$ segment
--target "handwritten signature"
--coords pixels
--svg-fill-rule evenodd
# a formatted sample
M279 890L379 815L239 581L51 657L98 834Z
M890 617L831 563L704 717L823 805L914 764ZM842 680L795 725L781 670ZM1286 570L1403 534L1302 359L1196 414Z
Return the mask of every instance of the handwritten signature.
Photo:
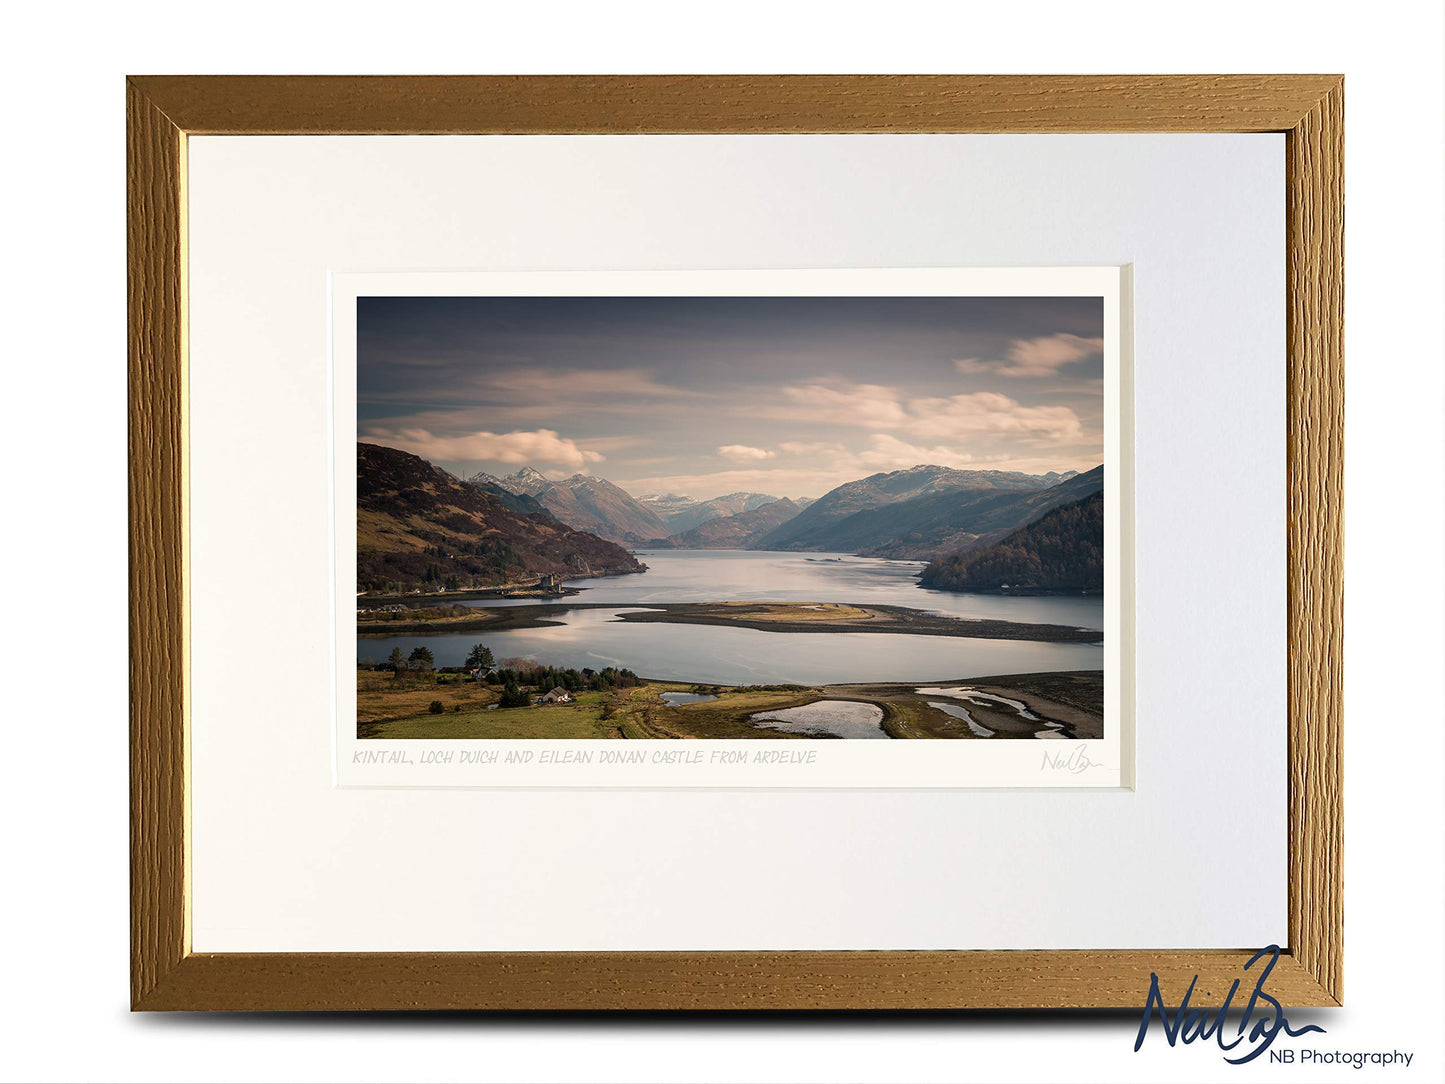
M1048 750L1044 751L1040 770L1064 771L1073 774L1077 774L1097 765L1087 755L1087 747L1083 744L1071 747L1067 755Z
M1246 973L1263 958L1269 958L1260 969L1234 1036L1226 1040L1226 1016L1241 985L1239 978L1233 982L1222 1004L1214 1010L1191 1007L1190 1001L1198 980L1197 974L1191 982L1177 1010L1170 1012L1161 993L1157 974L1152 973L1149 993L1134 1047L1136 1053L1141 1047L1151 1023L1151 1015L1156 1009L1168 1043L1172 1048L1177 1042L1190 1043L1213 1038L1227 1055L1244 1045L1239 1057L1224 1057L1229 1064L1244 1064L1263 1054L1281 1033L1291 1037L1313 1032L1324 1032L1325 1028L1312 1024L1291 1028L1280 1001L1264 991L1265 983L1278 961L1281 950L1276 944L1258 951L1244 966Z

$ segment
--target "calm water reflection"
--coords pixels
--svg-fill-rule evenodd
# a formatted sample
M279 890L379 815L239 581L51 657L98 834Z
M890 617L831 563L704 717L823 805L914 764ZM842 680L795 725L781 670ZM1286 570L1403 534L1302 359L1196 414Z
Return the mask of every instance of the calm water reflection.
M991 618L1101 629L1103 609L1099 596L1019 597L965 594L921 589L915 581L923 562L882 560L841 554L718 550L710 551L639 551L638 556L650 569L641 575L572 581L567 585L583 589L577 601L626 603L761 600L890 604L972 618Z
M663 692L659 697L666 703L673 706L691 703L716 701L719 696L708 694L698 694L682 692Z
M620 622L614 615L655 602L762 600L891 604L965 617L1102 628L1103 606L1099 597L1018 597L958 594L921 590L914 579L922 564L837 555L736 551L650 551L639 554L650 570L642 575L575 581L579 602L617 602L617 609L573 610L559 617L563 626L495 632L358 639L358 659L382 660L397 646L406 653L422 642L433 651L438 665L461 665L472 643L483 640L498 658L521 657L562 666L585 667L626 666L647 677L724 684L818 684L864 681L922 682L1014 673L1102 668L1102 646L883 634L780 633L697 625ZM511 605L536 604L509 599Z
M887 739L888 735L881 728L883 710L875 704L847 701L821 700L797 707L753 714L751 721L763 724L773 729L812 735L827 735L839 738L858 739Z

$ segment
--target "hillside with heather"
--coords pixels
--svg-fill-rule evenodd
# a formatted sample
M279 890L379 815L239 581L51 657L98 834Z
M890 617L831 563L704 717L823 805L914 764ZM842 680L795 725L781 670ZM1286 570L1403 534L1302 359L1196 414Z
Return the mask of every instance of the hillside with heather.
M357 449L357 592L457 589L512 583L549 573L568 578L642 572L646 567L621 546L562 524L529 496L494 491L461 480L417 456L391 448L359 442Z
M994 544L932 561L920 576L921 587L957 591L1102 591L1104 584L1104 552L1103 493L1099 491L1081 500L1058 507Z

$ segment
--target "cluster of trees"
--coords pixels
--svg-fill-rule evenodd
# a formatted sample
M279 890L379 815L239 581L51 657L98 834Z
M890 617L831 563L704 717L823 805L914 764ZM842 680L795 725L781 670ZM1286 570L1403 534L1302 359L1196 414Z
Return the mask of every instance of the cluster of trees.
M538 664L522 659L506 659L499 665L492 651L483 642L472 645L462 668L446 667L441 670L454 674L459 669L465 673L476 673L486 684L503 686L499 708L528 706L532 701L528 689L546 692L559 687L574 695L586 691L607 692L635 687L643 682L630 668L607 667L601 670L567 668ZM385 662L376 668L395 672L404 676L414 676L436 670L433 651L424 646L416 646L408 655L399 647L393 649ZM443 683L457 678L448 679L438 676L437 683ZM360 665L371 667L370 659Z
M1101 491L1075 503L1057 507L1033 523L1022 528L993 545L956 554L931 562L919 578L922 587L950 590L993 590L1005 587L1022 590L1059 590L1094 591L1104 589L1103 495Z
M429 671L435 669L435 662L433 652L424 646L418 646L412 650L409 656L404 656L400 647L394 648L388 657L383 668L397 672L404 671Z
M537 665L524 665L519 667L504 667L492 671L488 678L490 684L530 686L546 691L560 687L573 694L585 691L598 691L605 692L635 687L642 682L632 670L625 668L607 667L600 671Z
M525 563L518 553L508 544L494 539L463 539L450 546L428 545L421 552L441 563L428 564L422 574L423 582L433 585L441 584L448 590L457 590L460 582L457 574L450 574L448 569L460 568L468 572L483 575L493 574L494 567L524 569Z
M500 566L520 568L525 567L525 562L512 546L500 540L483 538L462 541L455 552L470 556L483 558Z
M441 586L449 591L506 581L527 573L527 562L511 545L497 540L461 538L452 545L430 544L421 549L384 553L368 552L359 555L357 587L363 591L402 595L413 588L434 590Z
M526 564L510 546L499 542L461 540L451 549L441 545L428 545L425 549L381 553L373 552L358 553L357 589L361 591L380 593L403 594L416 587L426 591L444 587L449 591L506 581L526 572Z
M531 699L530 695L521 689L516 681L505 683L502 695L498 703L499 709L504 709L529 706Z
M502 709L527 706L532 702L528 687L542 693L559 687L573 694L585 691L609 691L637 686L641 681L631 669L608 667L600 671L542 665L519 659L508 659L498 666L493 654L483 643L473 645L466 661L466 669L483 673L488 684L501 685L503 690L498 706Z
M436 565L428 565L423 577L424 582L429 585L442 585L446 590L453 591L458 589L460 581L456 575L445 573L443 569Z

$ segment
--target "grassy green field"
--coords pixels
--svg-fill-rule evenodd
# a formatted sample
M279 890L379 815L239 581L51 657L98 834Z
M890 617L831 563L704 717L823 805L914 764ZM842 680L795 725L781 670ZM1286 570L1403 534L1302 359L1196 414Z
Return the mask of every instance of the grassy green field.
M358 737L368 738L431 738L614 739L755 737L760 738L798 738L802 735L771 730L745 721L754 712L794 706L819 698L815 690L719 690L719 700L675 706L661 700L663 692L691 692L691 684L658 682L611 692L581 692L573 704L489 709L500 700L501 688L464 680L442 684L417 680L397 681L389 671L359 670L357 692ZM429 711L432 701L441 702L443 712Z
M691 683L657 682L609 692L581 692L573 704L503 708L488 707L500 701L501 689L447 675L439 685L435 678L398 680L389 671L357 671L358 736L362 738L415 739L715 739L734 738L809 739L809 735L770 729L749 721L754 713L800 706L821 699L847 699L877 704L883 711L882 729L892 738L977 738L964 722L931 706L913 685L878 684L816 687L708 687L719 699L673 706L662 701L662 693L694 691ZM1102 697L1096 714L1091 699L1102 686L1102 675L1080 674L1020 675L1007 679L978 679L967 683L1026 701L1049 718L1066 720L1085 738L1102 734ZM1031 736L1031 727L1020 727L1005 713L975 704L968 709L980 721L1004 737ZM433 701L441 704L442 712L430 711Z
M501 688L465 681L442 684L413 680L398 682L388 671L358 670L358 736L366 738L429 738L620 739L726 737L799 737L750 725L739 718L756 711L792 706L816 698L796 692L722 691L719 701L673 706L660 699L663 692L689 692L689 684L657 682L612 692L581 692L574 703L504 709L488 707L499 702ZM433 701L440 702L444 711L435 714L429 709Z

